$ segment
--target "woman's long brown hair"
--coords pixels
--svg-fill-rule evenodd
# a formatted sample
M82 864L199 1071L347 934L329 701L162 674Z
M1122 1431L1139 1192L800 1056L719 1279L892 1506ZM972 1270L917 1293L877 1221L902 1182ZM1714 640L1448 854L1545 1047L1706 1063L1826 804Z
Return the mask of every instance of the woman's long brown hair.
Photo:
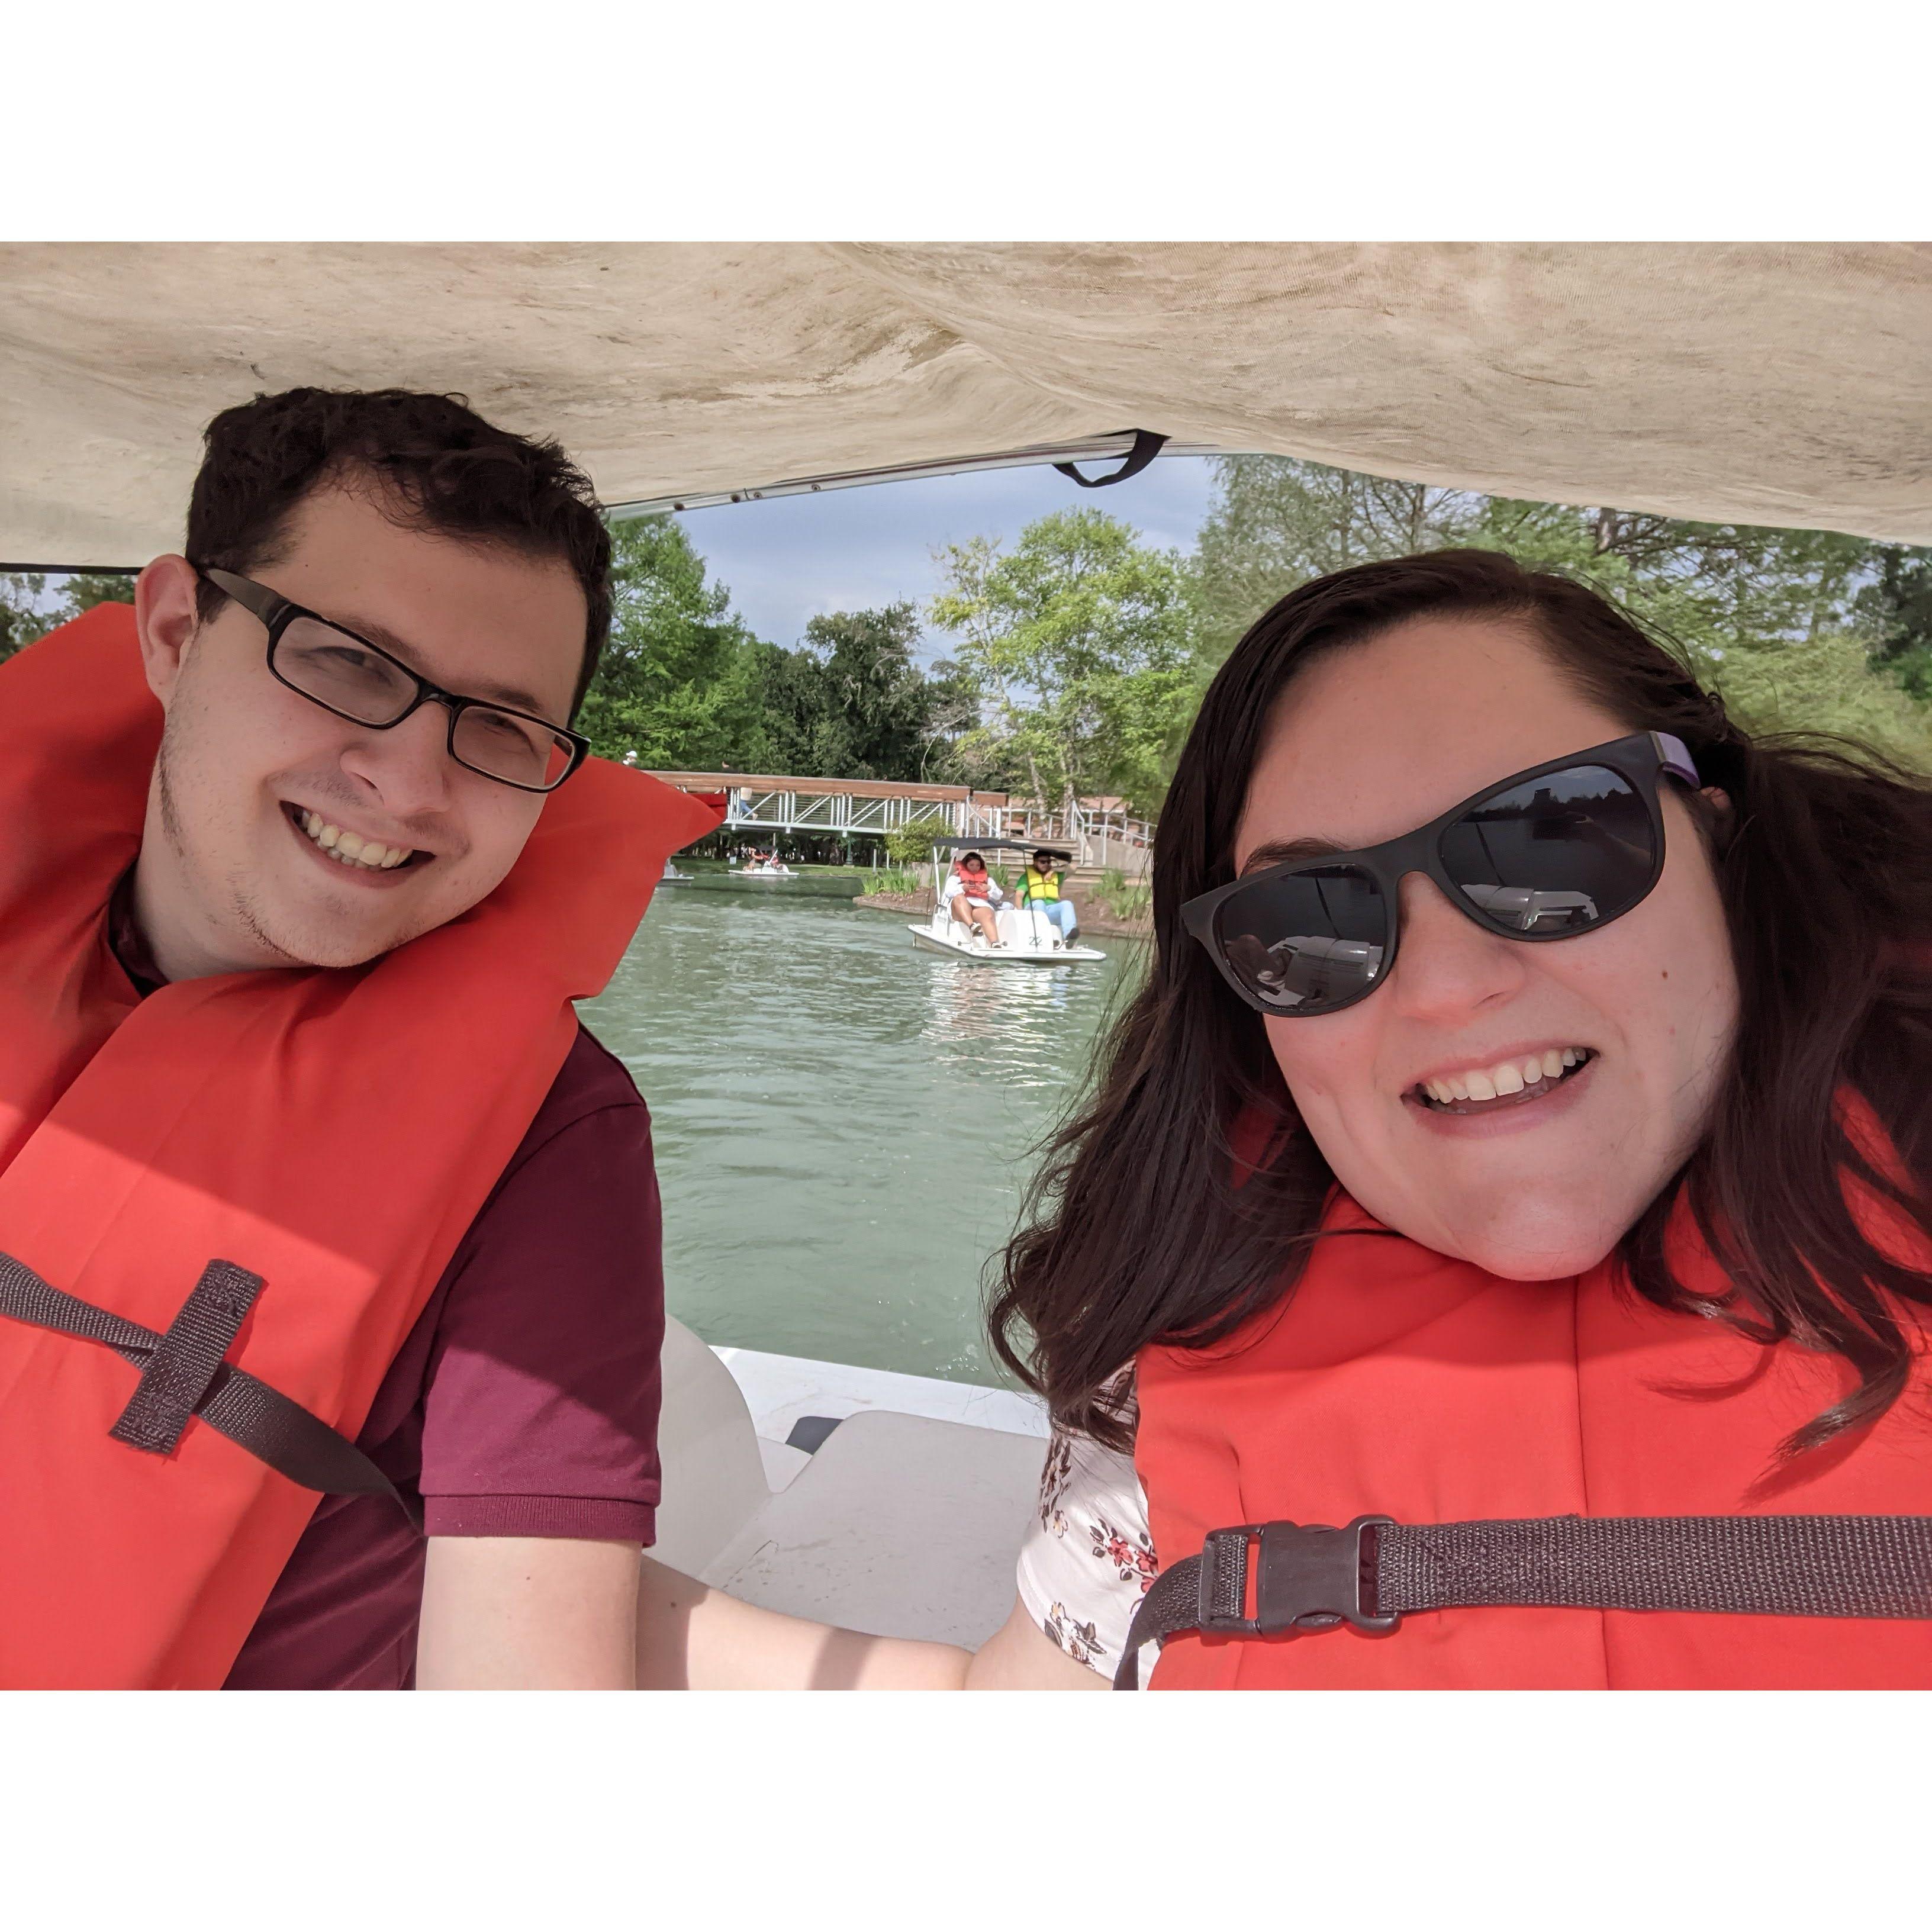
M1634 1286L1652 1303L1727 1322L1768 1344L1788 1340L1844 1358L1858 1385L1784 1445L1796 1454L1873 1420L1905 1388L1913 1346L1900 1320L1905 1304L1932 1306L1932 1280L1872 1244L1848 1205L1844 1177L1854 1176L1932 1235L1932 786L1859 747L1804 736L1751 738L1674 656L1594 592L1565 578L1529 571L1496 552L1451 550L1354 568L1302 585L1255 623L1210 684L1184 748L1155 839L1151 970L1107 1036L1088 1093L1051 1142L989 1310L996 1349L1066 1426L1124 1448L1129 1436L1109 1384L1148 1343L1208 1347L1294 1288L1333 1176L1296 1114L1258 1016L1238 1000L1178 920L1183 902L1232 878L1233 838L1264 729L1283 691L1310 661L1416 617L1464 617L1524 623L1578 688L1629 729L1671 732L1690 748L1704 782L1729 794L1730 814L1702 811L1729 927L1742 998L1734 1052L1702 1144L1619 1244ZM1733 1288L1722 1302L1701 1300L1672 1274L1664 1228L1682 1192ZM1903 1174L1881 1173L1850 1138L1836 1099L1846 1087L1864 1097L1891 1137ZM1258 1162L1230 1142L1238 1119L1280 1124Z

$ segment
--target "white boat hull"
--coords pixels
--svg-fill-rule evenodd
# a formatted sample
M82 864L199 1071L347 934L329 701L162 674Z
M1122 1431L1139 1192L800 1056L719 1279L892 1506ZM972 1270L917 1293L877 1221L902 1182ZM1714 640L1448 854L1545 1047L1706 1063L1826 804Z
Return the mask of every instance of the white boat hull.
M1096 948L1076 944L1056 948L1012 944L996 949L952 940L950 937L936 934L927 925L914 925L908 927L917 946L978 965L1027 964L1052 965L1104 960L1106 956Z
M916 946L975 964L1054 965L1104 961L1106 956L1094 946L1059 943L1056 930L1047 922L1009 907L998 912L996 920L1003 944L994 948L946 914L908 926Z

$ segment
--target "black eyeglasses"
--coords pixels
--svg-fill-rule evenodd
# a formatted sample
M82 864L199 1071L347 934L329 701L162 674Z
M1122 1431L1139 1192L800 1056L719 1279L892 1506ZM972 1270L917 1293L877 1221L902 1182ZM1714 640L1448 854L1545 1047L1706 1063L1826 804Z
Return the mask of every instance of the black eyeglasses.
M1658 783L1664 772L1694 790L1699 776L1685 746L1671 735L1646 731L1548 762L1502 779L1420 829L1369 849L1316 854L1268 868L1186 902L1180 918L1245 1002L1267 1015L1308 1016L1335 1012L1370 994L1393 968L1400 935L1400 881L1412 871L1426 874L1461 912L1484 928L1519 940L1554 941L1598 929L1640 903L1661 876L1665 842Z
M448 712L448 751L455 763L497 782L534 794L554 791L580 766L590 749L586 738L530 713L446 691L424 678L384 649L280 596L267 586L224 569L197 568L197 574L262 621L268 632L267 661L271 673L288 688L338 716L372 729L392 729L428 701L442 704Z

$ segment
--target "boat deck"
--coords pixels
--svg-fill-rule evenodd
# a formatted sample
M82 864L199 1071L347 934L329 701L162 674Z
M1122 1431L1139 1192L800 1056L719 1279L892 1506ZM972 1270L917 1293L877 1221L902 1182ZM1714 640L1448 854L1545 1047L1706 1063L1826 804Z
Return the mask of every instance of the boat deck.
M1003 1624L1013 1605L1015 1558L1036 1505L1048 1426L1042 1404L1024 1393L728 1347L711 1349L674 1321L666 1334L662 1449L664 1485L654 1556L747 1602L868 1633L978 1646Z

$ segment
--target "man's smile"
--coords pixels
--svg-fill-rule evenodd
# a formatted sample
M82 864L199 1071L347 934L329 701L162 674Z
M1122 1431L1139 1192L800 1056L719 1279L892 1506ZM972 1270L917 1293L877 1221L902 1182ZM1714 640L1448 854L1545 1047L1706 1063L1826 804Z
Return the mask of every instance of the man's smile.
M282 808L284 818L315 859L365 884L376 886L399 883L405 874L430 862L433 855L417 848L391 844L354 832L305 808L285 802Z

